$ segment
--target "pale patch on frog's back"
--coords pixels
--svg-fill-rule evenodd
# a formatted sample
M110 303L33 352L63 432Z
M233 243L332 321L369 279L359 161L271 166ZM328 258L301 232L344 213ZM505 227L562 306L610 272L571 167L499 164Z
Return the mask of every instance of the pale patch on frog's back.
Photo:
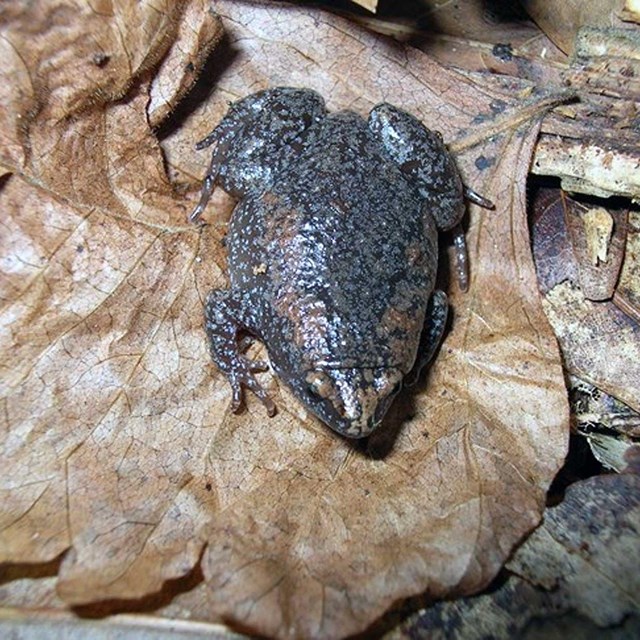
M292 339L296 348L300 350L301 357L307 366L312 367L317 362L324 358L329 349L329 343L327 339L328 329L327 311L325 305L320 301L314 299L310 296L300 296L293 286L282 286L271 301L277 315L288 319L293 334Z

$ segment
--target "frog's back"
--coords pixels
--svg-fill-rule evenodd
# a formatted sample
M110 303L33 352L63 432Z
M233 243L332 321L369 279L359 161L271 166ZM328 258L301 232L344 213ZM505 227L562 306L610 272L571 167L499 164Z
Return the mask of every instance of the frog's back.
M341 113L329 118L311 131L295 166L280 175L270 190L260 195L262 237L268 284L264 294L276 317L283 319L291 338L304 350L313 365L339 366L410 366L413 362L427 302L433 288L437 254L430 218L422 214L419 196L406 180L398 166L388 159L362 119L352 113Z

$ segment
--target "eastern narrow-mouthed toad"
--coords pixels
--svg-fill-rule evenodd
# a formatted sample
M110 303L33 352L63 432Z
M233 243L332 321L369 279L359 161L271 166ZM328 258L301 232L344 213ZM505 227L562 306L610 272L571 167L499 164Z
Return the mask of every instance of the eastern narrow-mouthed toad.
M331 428L350 439L367 436L379 425L402 384L415 379L422 366L430 360L441 339L447 316L447 296L434 288L438 256L438 231L458 224L464 212L463 187L456 167L439 134L429 131L416 118L386 103L373 108L367 120L349 111L328 114L321 96L311 90L280 87L253 94L232 105L223 120L196 148L216 143L200 200L190 219L199 219L216 183L239 199L231 220L227 238L230 290L213 290L206 304L206 329L214 362L228 378L232 389L232 410L241 407L243 385L255 392L272 415L276 406L253 376L266 365L243 356L242 331L258 337L266 346L273 369L303 403Z

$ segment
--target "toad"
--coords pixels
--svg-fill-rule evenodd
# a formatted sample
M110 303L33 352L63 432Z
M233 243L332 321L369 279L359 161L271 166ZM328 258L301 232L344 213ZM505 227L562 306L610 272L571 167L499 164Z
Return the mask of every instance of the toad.
M413 116L385 102L374 107L366 120L350 110L328 114L322 97L312 90L282 87L260 91L234 103L218 126L196 146L200 149L215 144L200 200L189 219L198 221L216 184L238 199L227 234L230 289L212 291L205 305L205 324L213 360L232 388L232 411L240 409L244 387L260 398L270 416L276 411L273 401L254 376L268 366L245 356L246 335L253 335L265 344L272 368L310 410L333 430L349 438L365 438L379 425L402 386L414 382L423 366L431 360L443 336L448 312L447 296L435 287L438 256L438 231L456 227L464 212L464 190L458 170L440 135L429 130ZM481 197L469 191L469 197L488 207Z

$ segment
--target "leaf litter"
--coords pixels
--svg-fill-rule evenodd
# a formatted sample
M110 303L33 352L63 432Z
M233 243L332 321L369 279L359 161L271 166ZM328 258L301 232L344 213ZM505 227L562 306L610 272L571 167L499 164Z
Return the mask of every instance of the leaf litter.
M636 637L640 628L639 574L635 563L629 561L640 553L640 476L630 471L619 475L601 475L577 482L568 488L563 502L547 510L542 523L516 551L508 563L500 584L488 593L437 604L409 618L386 636L384 640L421 639L479 640L488 636L496 638Z
M528 240L524 185L541 115L561 97L508 81L444 69L417 50L393 43L316 9L220 0L214 6L225 29L208 98L193 108L159 145L148 122L149 93L163 92L173 104L184 93L185 79L178 73L162 73L165 62L195 77L203 62L202 49L219 41L219 24L203 2L131 4L112 15L77 12L56 23L53 4L7 20L1 46L11 53L4 71L9 100L2 114L4 183L0 196L3 210L1 302L2 393L0 551L2 563L44 563L64 553L57 582L57 593L70 605L145 597L201 562L207 588L202 616L275 637L339 637L364 629L398 598L425 591L436 597L472 593L490 582L516 543L540 520L547 488L565 457L568 425L567 398L557 346L541 306ZM312 87L324 95L331 110L350 108L363 114L385 99L413 113L442 134L455 152L466 183L496 203L495 213L470 207L468 239L472 269L471 290L462 295L441 271L454 311L452 326L435 364L414 393L401 396L382 431L362 447L338 439L304 410L270 372L260 377L281 409L272 420L251 396L244 414L230 414L228 385L208 359L201 308L208 289L226 284L223 238L230 203L220 194L209 207L204 228L190 227L185 221L208 161L191 146L219 120L229 100L279 83ZM111 74L77 77L88 63ZM169 112L154 101L154 124ZM100 40L82 39L90 21Z

